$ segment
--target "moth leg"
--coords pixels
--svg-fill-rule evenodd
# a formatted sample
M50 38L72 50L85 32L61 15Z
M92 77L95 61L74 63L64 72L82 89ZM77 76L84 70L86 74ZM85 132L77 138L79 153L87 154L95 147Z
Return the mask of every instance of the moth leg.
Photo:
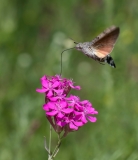
M92 57L86 54L87 57L91 58Z
M100 64L105 65L104 63L99 62Z
M100 64L104 65L106 64L100 62L103 62L102 58L100 58L99 61Z

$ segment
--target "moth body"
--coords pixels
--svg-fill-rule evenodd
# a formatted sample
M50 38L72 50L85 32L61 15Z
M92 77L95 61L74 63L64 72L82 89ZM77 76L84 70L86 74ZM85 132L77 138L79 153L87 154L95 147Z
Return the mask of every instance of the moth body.
M119 35L119 27L114 26L110 26L112 27L108 28L98 36L90 42L78 43L76 43L76 49L82 52L89 57L97 61L102 62L108 63L108 64L114 68L116 68L113 58L110 55L114 47L116 41Z
M85 42L83 43L79 43L76 45L76 49L82 52L86 55L90 57L91 55L94 59L95 53L94 55L94 51L92 47L90 47L90 43L89 42Z
M96 50L95 52L94 48L91 47L91 43L89 42L86 42L82 43L78 43L76 46L76 48L77 50L82 52L89 57L95 60L96 61L107 63L111 66L111 67L116 68L113 58L110 56L110 54L103 58L98 58L100 57L96 56Z

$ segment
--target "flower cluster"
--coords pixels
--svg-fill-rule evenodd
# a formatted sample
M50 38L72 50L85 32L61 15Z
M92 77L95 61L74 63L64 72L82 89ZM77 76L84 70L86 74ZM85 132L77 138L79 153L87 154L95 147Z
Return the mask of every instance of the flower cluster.
M89 121L92 122L96 122L96 118L92 116L99 113L92 107L92 105L88 100L80 101L80 98L71 94L68 98L67 96L71 89L81 90L80 86L74 86L73 81L65 78L63 78L59 75L58 75L50 77L48 76L43 76L41 79L42 88L40 89L36 89L37 92L46 94L45 95L45 103L43 106L44 111L45 109L47 119L48 119L50 123L58 134L64 130L65 135L69 132L77 130Z

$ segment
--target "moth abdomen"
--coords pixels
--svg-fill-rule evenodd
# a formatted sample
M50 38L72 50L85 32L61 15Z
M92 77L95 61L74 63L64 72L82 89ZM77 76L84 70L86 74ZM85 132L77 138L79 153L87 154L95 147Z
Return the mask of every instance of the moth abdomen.
M116 67L115 63L113 59L110 55L106 55L108 56L106 57L105 62L107 62L111 67L116 68Z

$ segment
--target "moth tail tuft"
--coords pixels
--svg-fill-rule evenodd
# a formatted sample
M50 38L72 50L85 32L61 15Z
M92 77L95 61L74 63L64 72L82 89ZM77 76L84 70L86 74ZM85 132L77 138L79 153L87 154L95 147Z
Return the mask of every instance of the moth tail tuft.
M108 55L105 60L111 67L116 68L116 66L113 59L110 55Z

